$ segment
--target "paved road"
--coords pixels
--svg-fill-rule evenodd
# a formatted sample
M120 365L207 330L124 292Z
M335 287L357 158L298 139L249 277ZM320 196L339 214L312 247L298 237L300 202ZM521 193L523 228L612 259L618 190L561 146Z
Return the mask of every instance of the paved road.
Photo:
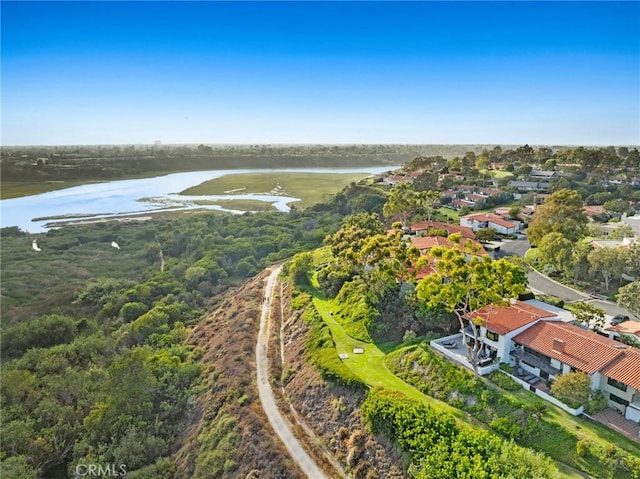
M529 288L536 292L544 294L549 294L557 297L569 302L583 300L590 297L590 296L563 285L533 270L527 274L528 278ZM530 245L528 239L524 238L515 240L507 240L501 249L502 256L517 256L524 257L525 252L529 249Z
M527 273L529 288L535 292L552 295L562 299L566 302L577 301L582 301L591 298L591 296L563 285L541 274L534 270Z
M328 479L327 475L320 469L308 454L292 432L290 423L280 412L277 406L274 395L269 382L267 347L269 338L270 304L277 278L281 268L274 269L268 278L265 289L260 322L260 328L255 352L256 358L257 379L259 395L263 409L271 426L285 446L293 460L310 479Z
M553 295L562 299L566 302L579 301L585 301L604 310L607 315L612 316L619 314L630 316L633 320L634 317L628 310L611 302L594 299L589 295L573 289L554 281L534 270L528 273L528 278L529 288L536 292ZM515 240L507 240L501 249L502 256L510 255L523 257L530 245L526 238ZM605 322L609 324L610 317Z

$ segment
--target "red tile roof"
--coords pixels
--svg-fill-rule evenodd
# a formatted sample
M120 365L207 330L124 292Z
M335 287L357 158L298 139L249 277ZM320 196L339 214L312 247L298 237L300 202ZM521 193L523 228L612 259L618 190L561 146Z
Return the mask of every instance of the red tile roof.
M606 376L630 386L639 391L640 391L640 350L628 346L626 349L622 350L622 354L602 369L601 373Z
M435 236L429 236L427 237L416 237L411 240L414 247L421 251L423 250L430 249L436 246L451 246L447 238Z
M599 205L587 205L583 207L583 213L588 216L599 216L603 214L604 214L604 207Z
M508 306L489 305L469 313L464 316L467 319L479 317L485 322L484 325L490 330L500 334L506 334L538 320L542 318L555 317L553 313L517 300Z
M452 247L454 244L446 238L435 236L430 236L426 237L415 237L411 240L414 247L422 252L437 246ZM487 253L483 245L476 240L462 237L458 245L460 249L464 248L466 241L471 241L473 245L479 248L477 253L472 254L482 256L487 254Z
M480 195L476 194L468 194L466 197L467 200L474 201L485 201L487 198L487 196Z
M611 326L605 329L605 331L608 331L635 335L640 336L640 322L636 321L626 321L617 325Z
M623 354L624 345L592 332L570 324L557 322L542 321L514 337L514 341L570 366L578 369L588 374L592 374L600 370ZM559 351L557 345L554 349L554 340L561 340L563 351Z

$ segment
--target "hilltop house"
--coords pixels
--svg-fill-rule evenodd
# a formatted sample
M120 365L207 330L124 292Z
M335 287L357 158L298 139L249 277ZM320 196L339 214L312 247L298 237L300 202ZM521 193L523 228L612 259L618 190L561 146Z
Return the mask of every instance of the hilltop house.
M464 318L480 325L479 337L484 343L479 355L478 372L483 375L498 369L499 363L505 363L513 366L517 376L521 377L534 392L542 386L544 380L553 380L560 375L573 371L583 371L589 376L592 389L602 391L607 399L608 405L619 410L628 419L640 423L640 350L569 323L574 318L566 311L534 300L525 302L513 301L507 306L490 305L467 314ZM465 334L468 341L473 341L469 325L464 330L455 335L431 341L432 347L459 363L471 369L462 341Z

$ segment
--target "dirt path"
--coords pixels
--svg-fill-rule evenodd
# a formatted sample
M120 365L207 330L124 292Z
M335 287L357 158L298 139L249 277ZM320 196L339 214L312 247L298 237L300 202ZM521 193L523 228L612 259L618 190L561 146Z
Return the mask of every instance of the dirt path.
M269 276L266 283L260 322L260 327L256 349L257 383L261 404L270 424L286 448L293 460L310 479L323 479L328 477L316 464L304 449L293 433L290 424L287 419L283 417L277 406L273 392L269 383L267 347L269 338L270 304L277 278L281 268L277 267Z

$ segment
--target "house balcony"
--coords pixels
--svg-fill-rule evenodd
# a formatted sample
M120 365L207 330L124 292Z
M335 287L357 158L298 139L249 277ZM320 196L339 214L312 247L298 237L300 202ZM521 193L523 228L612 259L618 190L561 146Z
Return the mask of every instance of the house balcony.
M551 366L549 362L535 355L526 352L521 349L517 348L511 351L510 355L517 360L522 361L533 367L538 368L541 372L545 372L551 375L556 376L561 375L561 370Z

